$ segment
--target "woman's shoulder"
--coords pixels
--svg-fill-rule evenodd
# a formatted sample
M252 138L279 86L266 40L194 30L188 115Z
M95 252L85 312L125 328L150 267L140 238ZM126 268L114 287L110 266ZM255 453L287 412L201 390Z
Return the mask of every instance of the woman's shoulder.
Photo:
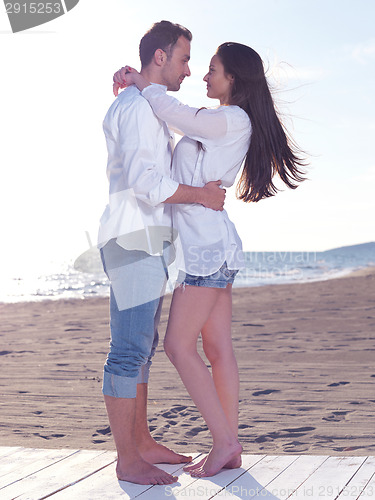
M230 105L228 106L223 106L221 107L224 111L226 113L228 124L235 128L247 128L251 127L250 119L247 113L240 107L236 105Z
M223 106L222 108L229 114L237 119L248 120L249 120L249 116L248 115L240 106L234 105L229 105L227 106Z

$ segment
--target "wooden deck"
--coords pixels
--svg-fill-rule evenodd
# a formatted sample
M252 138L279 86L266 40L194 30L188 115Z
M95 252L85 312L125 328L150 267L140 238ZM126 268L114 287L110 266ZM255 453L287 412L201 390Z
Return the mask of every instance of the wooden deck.
M195 479L183 472L180 466L162 465L163 469L179 476L179 482L169 486L143 486L115 480L115 453L107 451L32 449L17 447L0 447L0 500L21 499L37 499L52 498L52 500L73 499L85 500L128 499L150 500L187 498L212 499L245 499L258 498L271 500L302 499L318 500L325 499L363 499L375 498L375 457L343 457L300 455L283 455L279 456L259 455L243 455L243 468L235 470L224 470L213 478Z

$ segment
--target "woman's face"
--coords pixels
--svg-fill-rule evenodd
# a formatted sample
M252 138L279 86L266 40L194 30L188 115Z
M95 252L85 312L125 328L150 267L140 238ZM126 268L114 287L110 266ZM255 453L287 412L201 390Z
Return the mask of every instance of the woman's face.
M226 75L224 71L224 67L218 55L214 55L211 60L208 72L203 79L207 84L207 97L215 99L219 99L221 105L230 104L231 88L234 79L232 75Z

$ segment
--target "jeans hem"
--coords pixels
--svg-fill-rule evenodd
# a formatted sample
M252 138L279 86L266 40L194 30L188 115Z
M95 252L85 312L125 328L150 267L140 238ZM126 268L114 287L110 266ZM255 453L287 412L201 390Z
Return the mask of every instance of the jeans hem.
M103 378L103 384L102 391L104 395L113 397L118 398L136 398L137 390L137 381L138 377L125 377L117 375L104 371Z

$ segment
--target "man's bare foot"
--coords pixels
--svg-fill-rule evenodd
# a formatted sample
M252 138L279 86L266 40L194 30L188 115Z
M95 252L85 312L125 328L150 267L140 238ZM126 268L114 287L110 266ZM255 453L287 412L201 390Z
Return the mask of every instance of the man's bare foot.
M240 457L242 451L242 447L238 442L223 446L214 446L211 450L204 463L200 468L190 471L191 477L208 477L212 476L216 474L223 468L229 465L233 466Z
M173 476L149 463L142 459L137 460L137 461L129 463L125 466L118 460L116 470L118 480L126 481L137 484L150 485L164 485L171 484L177 481L178 477Z
M176 453L163 445L159 444L155 440L151 439L138 445L138 449L143 459L148 462L154 464L160 463L175 464L186 463L191 462L192 458L191 456L186 456Z
M188 465L184 467L183 468L184 472L189 472L191 471L199 468L202 467L207 458L207 456L206 456L198 462L194 464Z

